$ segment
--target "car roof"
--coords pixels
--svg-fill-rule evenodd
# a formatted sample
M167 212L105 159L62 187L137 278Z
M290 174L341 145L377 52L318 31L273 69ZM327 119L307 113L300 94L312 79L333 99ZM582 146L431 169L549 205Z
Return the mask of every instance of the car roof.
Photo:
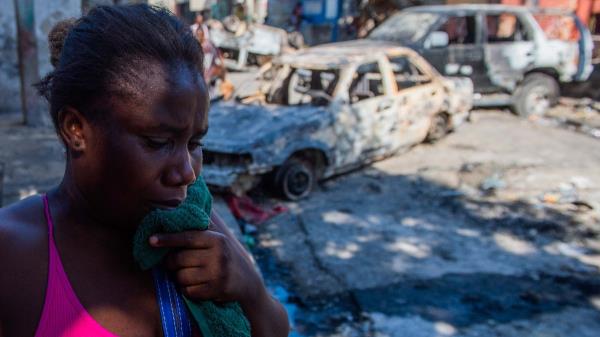
M527 7L523 6L506 5L496 4L458 4L454 5L430 5L409 7L404 11L417 11L445 13L459 11L517 11L521 12L526 11L530 11L531 9Z
M358 40L326 44L316 46L299 50L293 53L285 54L277 58L272 62L275 64L288 64L294 67L303 67L315 69L338 69L354 63L375 62L379 57L387 55L398 55L415 53L411 49L388 42L363 39Z
M526 6L494 4L454 4L452 5L431 5L415 6L407 8L402 11L435 13L442 14L446 14L454 12L497 12L504 11L524 13L529 12L535 14L571 14L570 12L564 9L556 8L538 8Z

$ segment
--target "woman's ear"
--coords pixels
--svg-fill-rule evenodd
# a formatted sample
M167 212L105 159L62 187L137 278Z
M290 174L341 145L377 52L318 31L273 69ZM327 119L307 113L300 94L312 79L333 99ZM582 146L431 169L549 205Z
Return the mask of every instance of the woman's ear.
M86 148L86 141L88 141L85 130L90 130L87 127L87 121L78 110L70 106L66 106L58 113L58 125L60 134L69 150L73 152L83 152Z

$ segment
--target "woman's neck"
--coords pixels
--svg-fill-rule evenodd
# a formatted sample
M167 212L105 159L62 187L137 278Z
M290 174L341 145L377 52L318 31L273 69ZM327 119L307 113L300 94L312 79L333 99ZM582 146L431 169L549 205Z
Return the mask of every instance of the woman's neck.
M89 199L77 185L73 178L68 174L66 174L59 186L48 193L52 207L55 230L55 235L59 236L58 240L70 245L84 247L86 251L119 256L122 262L129 261L133 264L132 249L133 231L124 226L119 226L119 222L106 216L107 210Z

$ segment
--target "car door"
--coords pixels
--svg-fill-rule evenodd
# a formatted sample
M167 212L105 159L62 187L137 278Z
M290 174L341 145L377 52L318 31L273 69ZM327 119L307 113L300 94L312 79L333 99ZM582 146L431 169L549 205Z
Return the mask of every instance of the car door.
M448 46L425 46L421 53L440 73L449 76L465 76L471 78L476 86L485 88L489 87L489 81L485 73L484 53L483 46L481 42L481 16L472 12L466 13L448 14L439 21L436 28L430 32L430 36L433 32L442 32L448 35Z
M485 61L490 82L495 86L502 88L511 92L515 89L517 83L522 79L524 74L535 63L535 44L533 38L533 33L530 27L525 20L515 13L507 12L495 12L493 13L486 13L484 20L484 41Z
M336 149L337 166L354 166L371 161L381 153L383 144L377 129L379 116L384 115L394 108L390 81L386 79L381 70L381 61L360 63L353 72L348 89L349 102L336 114L336 120L334 124L334 131L337 138Z
M426 136L433 116L442 110L444 102L444 95L443 88L436 78L436 73L432 70L430 65L418 55L404 54L389 55L389 61L394 80L395 87L393 116L388 116L386 120L382 120L380 129L386 129L390 140L390 152L394 152L406 147L422 142ZM391 120L396 121L393 125L386 122Z

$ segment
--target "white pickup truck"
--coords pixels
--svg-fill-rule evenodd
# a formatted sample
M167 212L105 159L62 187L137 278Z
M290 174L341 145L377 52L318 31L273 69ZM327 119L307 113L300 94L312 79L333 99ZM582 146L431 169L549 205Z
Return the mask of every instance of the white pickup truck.
M590 32L574 14L555 11L540 11L525 7L498 5L441 5L411 7L392 16L371 32L367 39L394 42L414 49L446 76L464 76L472 79L476 94L474 104L480 106L511 106L519 115L543 114L548 107L556 103L560 94L559 83L586 81L592 71L591 63L593 44Z

